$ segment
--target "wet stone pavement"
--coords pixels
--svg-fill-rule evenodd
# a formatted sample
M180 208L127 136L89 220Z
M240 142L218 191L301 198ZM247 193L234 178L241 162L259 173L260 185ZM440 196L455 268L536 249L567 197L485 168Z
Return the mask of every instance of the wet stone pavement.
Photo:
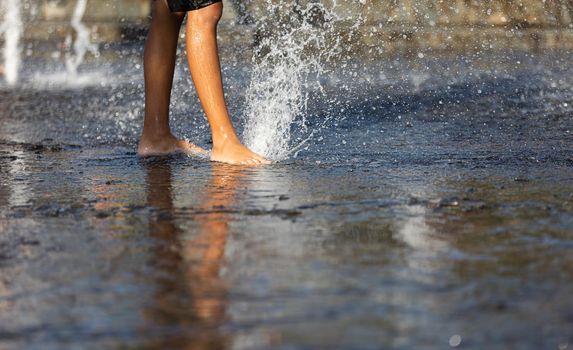
M473 61L451 73L437 68L418 72L406 63L387 62L363 68L375 83L355 82L362 87L344 95L335 78L325 85L331 100L311 99L306 126L322 128L294 158L261 168L232 167L184 156L138 158L134 151L141 120L141 82L125 80L108 86L45 90L30 86L0 90L0 347L4 349L271 349L565 349L573 347L573 67L565 56L549 56L522 58L524 64L498 73ZM175 131L209 147L208 133L201 119L186 117L200 110L195 101L173 107ZM242 76L229 77L231 110L240 113ZM175 101L186 101L193 93L186 90L175 94ZM456 61L438 60L437 64L455 67ZM383 79L376 69L387 67ZM327 113L333 120L321 125Z

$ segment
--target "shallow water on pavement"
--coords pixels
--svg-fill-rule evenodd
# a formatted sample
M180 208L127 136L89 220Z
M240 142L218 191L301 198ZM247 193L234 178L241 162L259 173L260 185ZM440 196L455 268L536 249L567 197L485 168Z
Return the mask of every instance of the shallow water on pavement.
M429 70L412 66L406 61L375 62L365 67L364 79L344 84L337 76L326 82L327 96L310 101L307 122L309 130L322 126L294 158L267 167L247 168L226 166L183 156L139 159L134 152L142 114L140 80L128 78L107 86L46 90L32 86L0 90L0 242L0 345L4 349L125 348L238 348L444 349L451 346L472 349L564 349L573 346L573 173L573 67L566 57L554 53L539 57L511 56L512 68L496 70L479 62L440 57ZM173 111L175 131L209 148L208 130L201 118L189 118L200 111L190 91L176 92ZM228 68L230 109L240 115L242 78L239 70ZM309 136L294 130L296 140Z

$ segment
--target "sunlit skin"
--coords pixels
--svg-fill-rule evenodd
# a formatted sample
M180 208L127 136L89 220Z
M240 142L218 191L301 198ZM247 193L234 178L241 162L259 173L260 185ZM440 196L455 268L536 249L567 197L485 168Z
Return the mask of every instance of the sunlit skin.
M217 44L216 31L219 20L222 14L222 3L217 3L188 13L186 33L187 56L192 78L212 131L213 148L210 155L212 161L234 164L251 165L270 164L268 160L250 150L241 143L232 124L225 100ZM169 124L169 104L174 72L179 31L186 13L171 13L165 0L153 0L153 18L146 42L144 58L145 92L145 115L143 131L138 148L138 154L142 156L167 154L177 152L208 156L207 151L187 141L176 138L171 132Z

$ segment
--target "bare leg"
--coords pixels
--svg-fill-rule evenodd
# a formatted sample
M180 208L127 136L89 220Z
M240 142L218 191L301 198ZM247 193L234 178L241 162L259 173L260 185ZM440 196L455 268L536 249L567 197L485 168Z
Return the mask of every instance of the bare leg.
M213 143L213 148L210 160L233 164L267 164L271 162L250 150L240 143L230 119L225 100L218 53L216 33L216 27L222 13L222 3L217 3L188 13L187 30L187 55L192 77L200 100L211 127Z
M145 47L144 60L145 88L145 115L143 131L138 148L138 154L143 156L164 154L178 152L184 152L190 154L207 154L203 149L184 140L179 140L171 133L169 125L169 108L175 63L178 38L181 25L185 15L184 13L171 13L165 0L153 0L153 16Z

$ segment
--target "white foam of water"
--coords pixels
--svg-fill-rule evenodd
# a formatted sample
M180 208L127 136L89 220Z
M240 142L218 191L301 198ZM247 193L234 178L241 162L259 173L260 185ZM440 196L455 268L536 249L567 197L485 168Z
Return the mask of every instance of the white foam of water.
M74 53L73 55L69 54L66 58L66 69L70 78L77 78L78 68L83 61L86 53L89 51L96 55L98 54L98 48L96 44L90 42L90 32L86 26L81 22L87 6L87 0L77 0L71 19L71 25L76 33L76 38L73 45ZM67 37L67 41L71 41L71 37Z
M243 138L249 148L273 160L284 160L291 152L291 128L295 125L305 132L305 115L311 89L322 91L318 78L325 72L324 64L337 54L340 48L340 40L335 33L336 22L341 20L335 13L336 2L330 9L318 3L310 3L298 9L298 16L293 14L294 3L287 1L282 1L277 4L270 0L266 0L266 17L259 20L268 26L263 30L259 48L266 51L262 54L255 54L250 84L246 92L245 127Z
M5 0L5 14L3 26L5 41L5 46L3 51L4 61L4 73L6 82L10 85L14 85L18 82L18 78L21 61L20 54L21 54L20 41L22 35L23 27L21 16L21 0Z

